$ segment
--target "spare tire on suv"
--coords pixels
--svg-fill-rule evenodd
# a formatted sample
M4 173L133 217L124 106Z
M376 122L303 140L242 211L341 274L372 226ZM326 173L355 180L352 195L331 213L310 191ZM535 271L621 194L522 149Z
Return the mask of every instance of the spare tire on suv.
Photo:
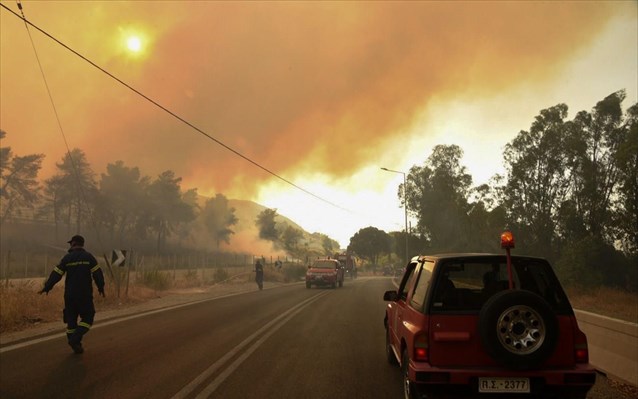
M558 340L559 330L557 318L548 303L540 296L532 292L524 290L506 290L496 294L486 301L480 311L478 325L482 344L485 350L495 361L509 368L523 370L533 369L540 366L552 353Z

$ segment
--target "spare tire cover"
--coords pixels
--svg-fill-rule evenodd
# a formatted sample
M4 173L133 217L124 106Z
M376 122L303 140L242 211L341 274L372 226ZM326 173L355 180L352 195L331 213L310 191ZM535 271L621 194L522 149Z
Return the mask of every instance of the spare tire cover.
M508 290L497 293L486 301L479 314L479 330L481 341L485 351L496 361L506 367L519 370L537 368L553 353L559 334L558 322L556 316L547 302L540 296L532 292L524 290Z

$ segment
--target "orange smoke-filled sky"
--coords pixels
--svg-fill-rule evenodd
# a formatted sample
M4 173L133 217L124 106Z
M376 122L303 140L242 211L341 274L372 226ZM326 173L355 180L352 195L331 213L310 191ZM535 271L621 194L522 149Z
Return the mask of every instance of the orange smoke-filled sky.
M22 1L25 15L30 22L220 142L286 179L341 207L337 208L281 181L174 118L31 27L30 32L60 120L59 127L24 22L5 9L0 9L0 128L8 134L2 144L20 155L45 153L42 178L50 175L69 147L83 149L96 174L103 173L107 164L120 159L153 178L168 168L184 179L182 188L198 188L199 194L253 200L276 209L308 230L328 234L345 246L354 231L372 225L388 231L403 229L403 213L396 195L402 175L380 171L380 167L403 171L426 160L435 144L457 144L466 151L466 165L478 184L501 170L502 147L521 130L526 130L540 110L564 101L570 108L570 118L618 89L627 89L626 105L636 103L638 30L637 2L371 2ZM126 47L131 36L140 40L137 53ZM19 14L16 2L0 1L3 5Z

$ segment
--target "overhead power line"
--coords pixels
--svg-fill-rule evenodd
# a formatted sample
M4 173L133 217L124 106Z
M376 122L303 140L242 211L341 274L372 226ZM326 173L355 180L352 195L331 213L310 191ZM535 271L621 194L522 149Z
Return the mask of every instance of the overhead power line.
M79 194L84 201L84 203L88 203L87 196L82 184L82 180L80 172L69 146L51 91L34 42L24 13L22 5L20 0L17 0L17 5L21 14L21 18L24 22L27 33L42 77L58 126L66 148L68 158L73 170L74 176L76 180ZM99 229L98 229L94 214L92 210L88 208L89 217L91 224L95 230L97 235L98 243L102 246ZM77 233L81 233L81 231L77 231Z
M100 71L154 105L181 122L232 153L271 175L291 186L313 197L330 205L348 212L353 213L352 211L336 204L294 183L271 170L239 152L223 142L207 133L193 124L133 87L67 45L33 23L27 19L21 16L0 2L0 6L35 29L61 46L91 65Z

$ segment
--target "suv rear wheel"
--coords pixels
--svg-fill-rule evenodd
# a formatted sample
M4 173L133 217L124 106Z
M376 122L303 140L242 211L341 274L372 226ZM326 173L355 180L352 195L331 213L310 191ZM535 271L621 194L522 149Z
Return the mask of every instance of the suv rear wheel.
M421 397L417 391L417 387L414 383L410 381L409 376L408 370L409 358L408 354L407 349L404 349L402 353L401 369L403 377L404 399L420 399Z
M479 316L479 330L483 346L486 351L493 359L507 367L518 369L528 369L537 367L547 359L553 351L559 335L557 319L549 305L543 298L529 291L521 290L510 290L497 293L488 300L481 309Z

